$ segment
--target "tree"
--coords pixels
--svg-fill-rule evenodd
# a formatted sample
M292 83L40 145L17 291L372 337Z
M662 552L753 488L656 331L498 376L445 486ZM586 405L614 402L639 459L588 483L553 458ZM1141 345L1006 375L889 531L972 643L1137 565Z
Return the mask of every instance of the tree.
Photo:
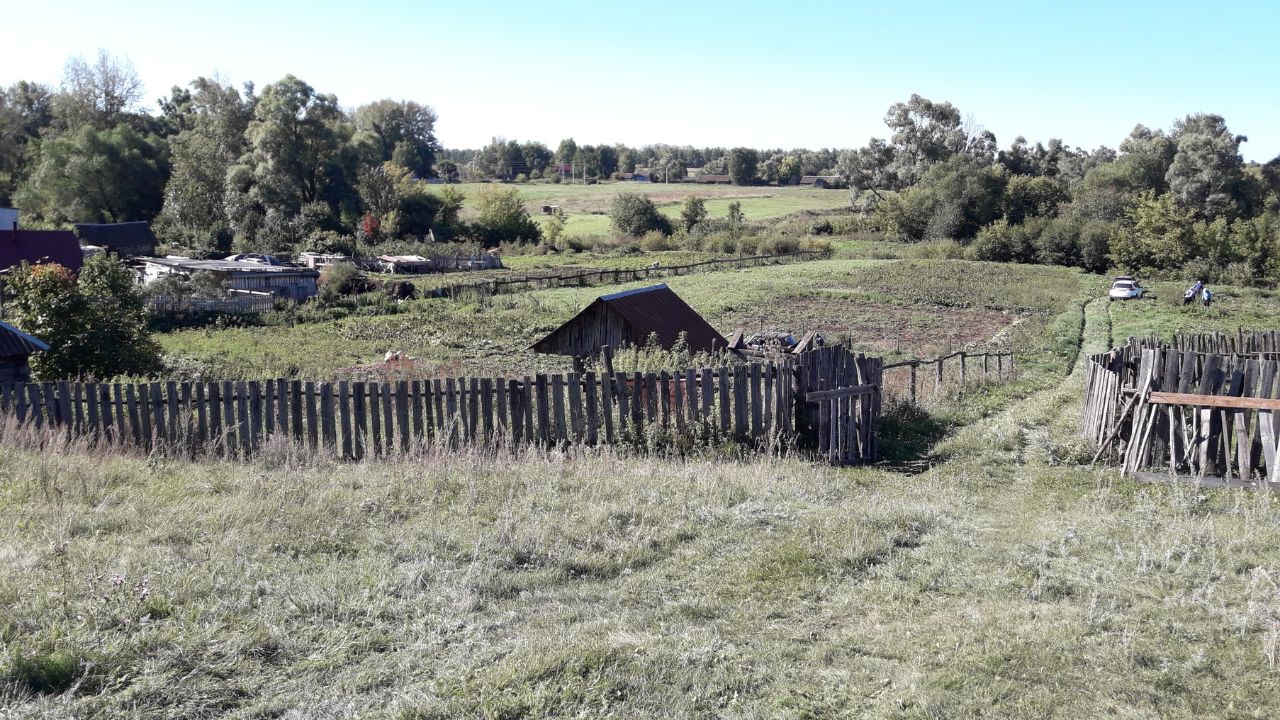
M758 159L757 151L749 148L737 147L728 152L726 164L728 173L733 184L738 185L750 185L755 181Z
M1199 217L1211 220L1218 217L1234 217L1244 210L1247 202L1243 190L1243 160L1239 153L1239 145L1248 139L1243 136L1231 134L1222 116L1209 114L1194 114L1175 122L1172 137L1176 150L1165 176L1170 191L1180 206L1193 212Z
M788 155L783 157L779 165L777 182L781 185L785 184L797 183L802 178L802 167L800 159L794 155Z
M21 265L8 280L8 289L14 297L10 307L15 324L48 343L51 350L32 356L31 363L36 377L43 380L75 378L106 379L123 375L144 375L156 372L161 368L160 348L149 335L144 301L130 271L113 256L99 254L88 259L81 271L78 283L63 266L52 264L35 266Z
M964 151L968 144L960 112L955 106L948 102L937 103L914 93L907 102L893 104L886 114L885 123L893 132L891 141L895 149L894 159L895 173L907 185L917 183L931 166L944 162L953 155Z
M529 215L520 198L519 191L514 187L505 187L497 185L486 185L479 190L475 198L475 205L479 215L471 224L471 229L485 245L491 247L503 242L535 242L541 239L541 230Z
M888 196L876 209L877 223L882 230L912 241L950 239L965 241L974 238L979 229L997 218L1006 181L1004 170L997 166L979 167L966 155L960 154L941 164L931 167L919 183L895 195Z
M884 198L884 193L902 187L902 183L897 174L895 161L897 150L882 139L872 138L866 147L840 154L837 164L837 172L850 190L850 202L854 208L864 212L868 211Z
M228 171L247 150L245 135L253 113L252 87L246 87L246 98L230 86L202 77L192 82L182 107L174 106L172 114L183 129L171 138L172 172L164 190L164 205L157 226L159 235L168 241L190 246L200 252L230 249L230 225L226 216L224 203Z
M1028 217L1037 216L1053 217L1057 215L1059 205L1069 200L1070 196L1065 186L1057 180L1047 177L1033 177L1025 175L1015 175L1008 178L1002 200L1002 212L1011 224L1018 224Z
M670 221L658 211L653 202L646 196L633 193L619 193L614 198L611 204L609 215L613 228L619 233L638 236L655 229L668 236L672 231Z
M548 223L546 229L546 238L551 244L556 244L563 235L567 224L567 215L563 209L557 206L553 209Z
M1196 256L1194 219L1190 211L1181 209L1171 194L1156 195L1147 190L1130 213L1130 222L1111 239L1111 258L1115 265L1131 272L1144 268L1169 269L1181 268L1185 262Z
M98 129L85 125L72 134L52 137L41 143L39 160L30 177L16 193L15 200L22 211L52 223L96 223L150 220L161 210L164 182L168 169L167 147L163 140L154 136L144 136L126 124L110 129Z
M65 65L61 90L54 100L54 112L66 129L73 130L88 125L100 128L110 127L118 123L129 113L136 112L145 90L130 60L117 58L100 49L95 61L91 63L81 56L71 58Z
M11 205L13 193L26 175L28 153L34 148L42 133L52 122L51 100L52 94L48 88L39 84L20 81L5 89L0 89L0 206Z
M354 111L354 118L357 138L368 140L376 147L376 162L394 161L420 177L433 177L435 157L440 148L434 130L438 117L431 107L412 101L399 101L385 99L361 106Z
M325 198L326 185L335 180L332 171L347 131L341 127L342 115L335 96L317 93L311 86L291 74L280 81L264 88L246 132L250 150L249 165L252 169L255 197L266 209L274 209L288 216L295 215L305 204Z
M681 221L686 232L692 231L697 225L706 219L707 213L705 202L702 198L692 195L688 195L684 200L682 204L681 215Z

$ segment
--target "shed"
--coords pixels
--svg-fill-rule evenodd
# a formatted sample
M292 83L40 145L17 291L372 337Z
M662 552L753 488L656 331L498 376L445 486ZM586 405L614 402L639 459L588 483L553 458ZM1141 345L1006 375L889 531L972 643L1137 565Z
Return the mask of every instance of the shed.
M84 259L79 243L71 231L0 230L0 270L4 270L18 265L25 261L31 264L50 263L57 263L76 273L81 269Z
M32 353L49 351L48 344L8 323L0 320L0 385L30 381L29 358Z
M729 184L732 182L730 176L726 174L701 174L696 177L696 182L704 184Z
M579 357L596 354L605 345L617 348L633 345L644 345L651 334L656 334L660 345L667 350L674 346L680 333L684 332L690 352L700 352L727 348L728 342L711 325L663 283L652 286L601 296L571 319L532 346L535 352Z
M104 248L110 253L114 253L121 257L149 256L154 254L157 241L147 221L104 224L78 224L74 226L76 234L83 243Z
M839 175L806 175L801 178L800 185L810 186L821 189L838 188L842 181Z
M300 301L316 295L319 272L313 269L278 265L267 265L256 262L221 260L195 260L175 257L157 258L142 258L144 265L143 282L149 284L169 274L189 275L198 271L210 272L219 278L229 291L244 291L270 293L278 297Z

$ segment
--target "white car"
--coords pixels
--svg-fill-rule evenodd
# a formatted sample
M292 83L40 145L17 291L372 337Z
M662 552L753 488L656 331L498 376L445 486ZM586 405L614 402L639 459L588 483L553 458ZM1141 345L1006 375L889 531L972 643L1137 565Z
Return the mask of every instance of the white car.
M1115 279L1109 291L1109 301L1135 299L1141 299L1145 293L1145 289L1134 278L1127 276L1122 276Z

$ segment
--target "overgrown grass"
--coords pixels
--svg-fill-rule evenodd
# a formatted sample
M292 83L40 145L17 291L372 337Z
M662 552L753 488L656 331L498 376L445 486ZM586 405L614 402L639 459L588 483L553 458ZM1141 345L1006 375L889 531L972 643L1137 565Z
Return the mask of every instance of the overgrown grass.
M513 463L462 453L421 461L349 465L266 457L247 465L7 452L0 457L0 513L22 520L0 526L0 601L7 610L0 664L0 702L11 717L329 717L406 718L590 716L597 717L1269 717L1279 709L1280 507L1269 494L1131 485L1068 461L1072 429L1055 421L1075 403L1073 378L960 433L945 464L913 477L875 470L837 470L796 460L719 461L629 457L610 453L531 455Z

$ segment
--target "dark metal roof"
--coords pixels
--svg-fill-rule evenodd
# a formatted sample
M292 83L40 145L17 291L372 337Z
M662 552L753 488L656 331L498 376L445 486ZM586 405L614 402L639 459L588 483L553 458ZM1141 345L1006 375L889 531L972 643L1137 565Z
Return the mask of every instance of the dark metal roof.
M688 347L693 353L726 348L728 344L725 338L664 283L601 296L581 312L534 345L536 350L554 336L588 315L595 305L604 304L625 320L629 337L633 344L644 345L650 334L656 333L661 346L668 349L673 346L681 332L685 333Z
M83 254L76 236L69 231L0 230L0 271L17 265L24 261L33 264L44 262L54 262L66 267L73 272L78 272L84 261Z
M105 247L110 251L122 255L146 255L154 252L157 241L147 221L106 224L78 224L74 225L76 234L87 244Z
M8 323L0 320L0 357L20 355L25 356L36 352L49 351L49 346L44 342Z

